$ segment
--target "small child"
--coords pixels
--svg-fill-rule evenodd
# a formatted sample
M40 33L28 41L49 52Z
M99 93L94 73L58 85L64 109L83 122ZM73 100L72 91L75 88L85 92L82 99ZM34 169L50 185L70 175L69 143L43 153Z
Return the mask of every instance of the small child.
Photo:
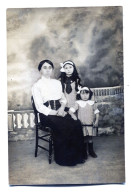
M83 87L79 89L78 93L79 97L78 98L80 99L75 102L75 106L70 108L69 111L69 113L74 120L78 120L76 119L78 118L81 122L83 127L83 131L85 143L86 158L88 158L87 151L87 146L89 150L89 155L93 157L94 158L98 157L97 156L94 151L93 146L93 141L92 136L96 136L96 128L92 128L94 127L98 127L99 114L99 110L97 108L95 104L95 101L91 100L92 96L93 96L93 92L87 87ZM76 116L76 111L77 113L77 117Z
M65 95L67 101L66 110L68 113L69 108L75 105L76 98L78 90L78 87L81 86L80 80L81 81L76 68L75 63L70 60L66 61L64 63L60 63L61 67L60 71L61 71L60 79L62 86L63 91Z

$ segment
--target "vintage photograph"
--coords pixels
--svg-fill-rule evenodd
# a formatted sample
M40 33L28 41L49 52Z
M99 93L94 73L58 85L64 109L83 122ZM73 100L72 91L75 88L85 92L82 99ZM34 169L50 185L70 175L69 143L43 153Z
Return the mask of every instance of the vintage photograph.
M7 71L8 93L8 127L9 185L13 186L22 185L40 185L44 186L67 185L87 185L110 184L125 184L125 154L124 137L125 133L124 126L124 103L123 50L123 6L97 6L95 7L82 7L14 8L8 8L6 12L7 44Z

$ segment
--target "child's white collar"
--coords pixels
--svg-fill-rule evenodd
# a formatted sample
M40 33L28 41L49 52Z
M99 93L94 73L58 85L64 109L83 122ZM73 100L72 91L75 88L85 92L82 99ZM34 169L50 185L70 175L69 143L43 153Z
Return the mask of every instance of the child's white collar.
M94 103L94 101L90 100L85 101L83 100L78 100L77 103L82 107L84 107L88 104L92 106Z

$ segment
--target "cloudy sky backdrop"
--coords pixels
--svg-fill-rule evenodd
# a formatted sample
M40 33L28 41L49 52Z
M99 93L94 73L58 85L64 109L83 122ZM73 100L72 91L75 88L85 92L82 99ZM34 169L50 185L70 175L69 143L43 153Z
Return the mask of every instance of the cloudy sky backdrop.
M31 108L30 100L31 92L31 87L36 80L40 77L37 67L39 62L44 59L50 59L55 64L55 72L54 77L58 78L60 67L59 63L69 59L75 63L81 78L82 78L84 84L90 87L104 87L122 85L123 83L123 22L122 7L81 7L77 8L33 8L7 9L7 57L8 79L8 109L27 109Z

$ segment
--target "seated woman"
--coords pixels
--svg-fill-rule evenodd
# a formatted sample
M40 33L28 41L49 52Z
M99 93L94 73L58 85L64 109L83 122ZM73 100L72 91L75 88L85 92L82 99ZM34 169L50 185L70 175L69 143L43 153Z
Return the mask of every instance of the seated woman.
M62 90L61 82L55 79L52 79L51 77L54 67L53 63L49 60L44 60L39 63L38 70L39 70L41 74L41 78L33 85L32 89L32 93L34 100L36 108L40 114L40 120L43 125L47 125L51 127L53 131L54 154L54 158L56 163L60 165L67 166L73 166L79 163L81 163L85 162L84 155L84 139L81 124L79 120L76 121L71 118L69 114L68 114L64 111L66 104L66 100Z

